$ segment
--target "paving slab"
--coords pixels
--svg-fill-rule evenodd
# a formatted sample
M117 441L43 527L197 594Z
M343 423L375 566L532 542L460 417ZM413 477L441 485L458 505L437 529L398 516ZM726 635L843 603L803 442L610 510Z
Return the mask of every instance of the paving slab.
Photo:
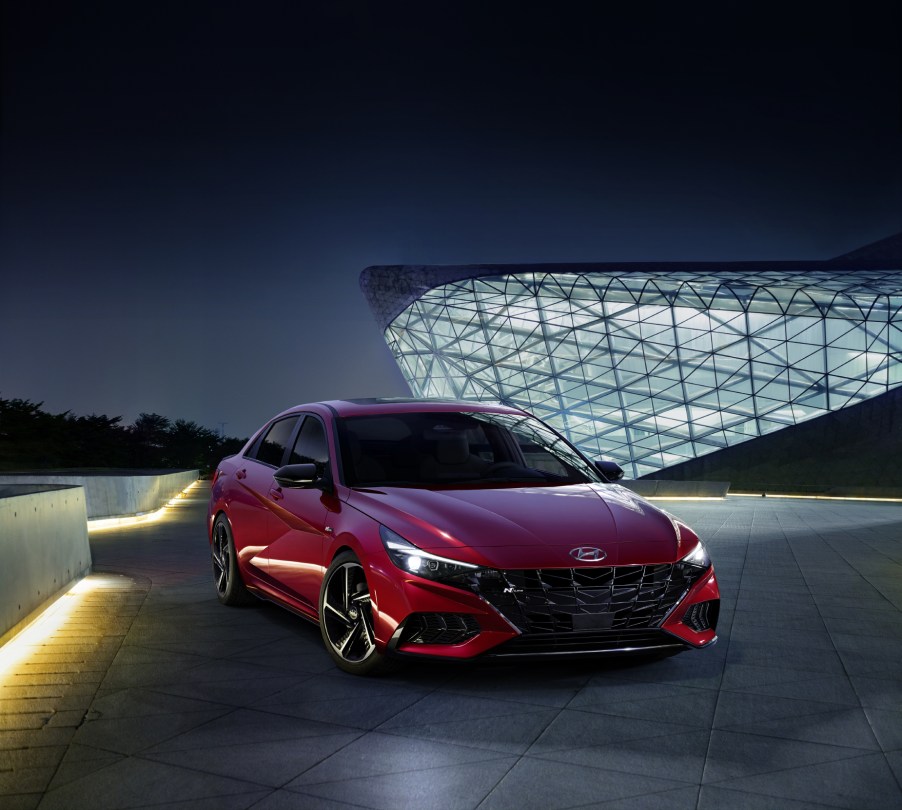
M204 526L206 491L199 487L156 523L91 534L95 586L61 625L0 680L0 805L6 810L149 807L197 810L349 810L410 807L419 810L488 810L509 808L638 810L878 808L902 807L902 504L759 498L664 503L706 539L720 579L723 605L717 646L660 660L572 661L537 664L411 665L384 679L358 679L337 670L326 654L316 627L270 605L231 610L216 602Z

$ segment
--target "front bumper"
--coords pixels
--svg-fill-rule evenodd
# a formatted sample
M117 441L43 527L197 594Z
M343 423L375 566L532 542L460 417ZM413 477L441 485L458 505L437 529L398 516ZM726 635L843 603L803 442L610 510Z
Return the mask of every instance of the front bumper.
M503 657L560 655L571 656L701 648L715 643L720 596L712 566L705 570L682 563L656 565L498 571L483 580L475 577L467 589L407 575L399 587L379 589L380 594L393 593L394 598L380 598L376 613L378 635L390 652L413 656L467 659L479 656Z

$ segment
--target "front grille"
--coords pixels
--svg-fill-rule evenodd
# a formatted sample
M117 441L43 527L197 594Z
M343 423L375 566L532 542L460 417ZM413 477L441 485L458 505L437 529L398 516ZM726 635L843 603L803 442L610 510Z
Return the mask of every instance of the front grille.
M404 623L399 642L401 644L411 643L422 644L455 644L460 643L478 634L480 629L478 622L474 616L466 614L440 613L418 613L410 615Z
M481 572L477 576L478 592L524 634L578 634L581 639L586 632L612 637L619 631L658 628L668 613L706 569L680 562L669 564L593 567L562 569L534 569Z

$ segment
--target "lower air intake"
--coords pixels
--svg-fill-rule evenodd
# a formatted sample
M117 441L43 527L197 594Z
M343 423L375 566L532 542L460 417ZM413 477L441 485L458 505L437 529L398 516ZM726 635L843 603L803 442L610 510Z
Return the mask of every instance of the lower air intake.
M570 655L592 655L608 653L674 651L685 648L684 644L663 631L652 629L626 629L618 631L577 631L569 633L535 633L525 634L495 647L488 653L489 657L498 658L525 656Z
M473 615L445 613L417 613L412 615L405 621L399 644L437 644L448 645L461 643L478 634L480 629L477 621Z
M687 610L681 622L697 632L703 632L716 627L719 610L719 600L711 600L691 605Z

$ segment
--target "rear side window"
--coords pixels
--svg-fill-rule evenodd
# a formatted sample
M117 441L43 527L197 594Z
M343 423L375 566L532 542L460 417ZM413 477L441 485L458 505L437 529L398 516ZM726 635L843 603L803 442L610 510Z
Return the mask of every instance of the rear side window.
M266 464L276 467L280 466L292 434L297 423L299 417L291 417L275 422L268 430L248 456Z

